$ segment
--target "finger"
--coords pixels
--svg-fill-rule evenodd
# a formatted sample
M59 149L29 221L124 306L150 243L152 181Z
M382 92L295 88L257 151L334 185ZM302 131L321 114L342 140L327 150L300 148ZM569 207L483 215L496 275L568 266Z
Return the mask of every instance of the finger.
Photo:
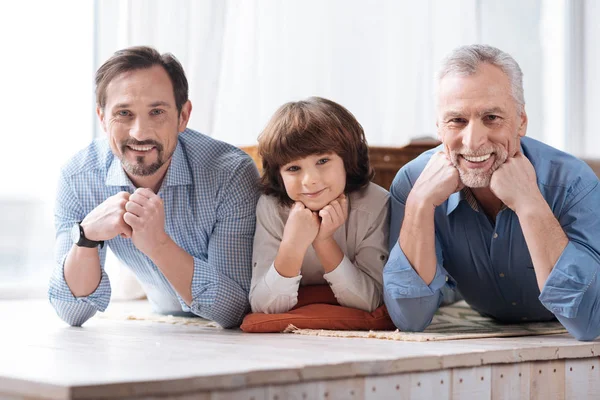
M321 224L321 220L318 214L318 213L313 211L312 213L312 217L314 222L319 225Z
M141 217L144 213L144 207L143 207L139 204L133 201L128 201L125 206L125 210L139 217Z
M126 212L123 217L124 221L133 229L137 229L141 227L142 227L142 219L139 217L129 212Z
M157 195L150 189L146 188L137 188L134 193L140 195L149 199Z
M334 222L333 221L330 210L328 210L329 205L327 207L319 211L319 216L321 217L322 221L322 223L328 224L332 224Z
M330 204L332 211L332 215L333 219L335 222L339 221L343 219L343 212L342 207L339 201L334 201Z
M124 222L122 225L122 231L120 235L124 238L131 238L132 234L132 230L131 226Z
M129 200L130 194L131 193L123 191L118 193L113 197L119 198L117 199Z
M148 205L150 201L150 199L141 194L140 194L136 192L129 197L129 202L133 202L136 203L141 206L144 207Z
M297 210L301 210L305 208L304 204L301 202L295 202L293 206L293 209Z

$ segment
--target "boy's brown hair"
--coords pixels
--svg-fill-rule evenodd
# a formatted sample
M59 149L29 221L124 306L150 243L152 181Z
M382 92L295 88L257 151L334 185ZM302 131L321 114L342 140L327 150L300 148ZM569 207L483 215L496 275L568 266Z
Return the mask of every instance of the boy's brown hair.
M335 153L343 159L346 176L345 194L356 191L366 186L372 180L374 173L369 161L368 147L362 126L346 108L332 101L318 97L311 97L305 100L286 103L277 110L258 138L258 152L262 162L263 170L261 178L261 186L264 193L278 198L281 204L290 205L294 202L288 197L280 172L281 166L298 159L315 154Z

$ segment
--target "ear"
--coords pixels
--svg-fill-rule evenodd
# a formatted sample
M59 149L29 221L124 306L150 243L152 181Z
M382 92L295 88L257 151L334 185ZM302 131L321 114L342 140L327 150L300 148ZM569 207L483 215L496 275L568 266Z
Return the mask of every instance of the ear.
M523 138L526 134L528 121L528 118L525 110L524 107L521 115L520 118L520 127L519 125L518 135Z
M101 125L104 132L106 132L107 131L105 121L105 117L104 110L99 106L97 106L96 109L96 113L99 119L100 125Z
M190 100L188 100L182 107L179 117L178 124L178 132L183 132L186 128L191 114L192 108L192 104Z

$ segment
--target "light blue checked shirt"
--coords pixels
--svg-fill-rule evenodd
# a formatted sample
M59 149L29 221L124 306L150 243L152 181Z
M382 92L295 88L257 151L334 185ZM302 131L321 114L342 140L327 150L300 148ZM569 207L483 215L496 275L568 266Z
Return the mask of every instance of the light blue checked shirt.
M397 242L404 214L406 199L416 180L433 154L442 148L438 148L425 152L400 170L391 186L391 204L390 255L384 270L384 299L390 315L397 326L403 330L421 330L428 326L443 297L442 289L457 286L464 298L473 309L504 322L545 321L557 318L575 338L589 341L600 335L600 217L597 212L600 205L600 184L595 174L584 162L533 139L525 137L521 142L521 150L535 168L539 188L569 240L568 244L554 266L540 294L532 261L517 215L507 207L500 211L493 222L480 210L476 200L464 191L453 194L435 210L435 244L437 259L437 271L433 280L428 286L412 267Z
M70 325L79 326L99 311L104 311L109 304L111 293L109 278L104 270L107 245L119 260L133 271L144 288L155 311L163 313L176 313L189 312L215 321L225 327L236 327L249 310L248 295L252 273L251 264L256 205L259 195L257 169L249 156L233 146L213 139L187 128L179 137L177 146L158 195L163 199L165 214L165 231L180 247L193 256L192 302L189 308L155 264L134 246L131 240L118 236L105 242L105 247L99 250L102 273L100 284L93 293L85 297L74 297L65 281L63 269L66 257L73 245L70 235L70 229L107 198L123 191L133 193L135 187L125 173L118 158L114 157L106 139L98 139L72 158L62 169L57 194L55 217L56 237L56 267L50 281L49 298L58 315Z

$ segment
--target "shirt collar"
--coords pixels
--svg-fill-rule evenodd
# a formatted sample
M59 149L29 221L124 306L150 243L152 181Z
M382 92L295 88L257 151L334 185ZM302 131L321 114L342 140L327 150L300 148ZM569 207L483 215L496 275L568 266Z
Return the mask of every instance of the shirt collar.
M464 189L450 195L447 201L447 215L450 215L458 206L460 202L466 199L465 189L464 191ZM472 192L471 195L472 197Z
M188 185L192 183L191 172L188 165L187 158L183 150L179 141L178 142L167 170L166 176L161 187ZM120 161L117 157L113 156L111 164L108 170L105 182L106 186L125 186L135 188L135 187L125 172Z

